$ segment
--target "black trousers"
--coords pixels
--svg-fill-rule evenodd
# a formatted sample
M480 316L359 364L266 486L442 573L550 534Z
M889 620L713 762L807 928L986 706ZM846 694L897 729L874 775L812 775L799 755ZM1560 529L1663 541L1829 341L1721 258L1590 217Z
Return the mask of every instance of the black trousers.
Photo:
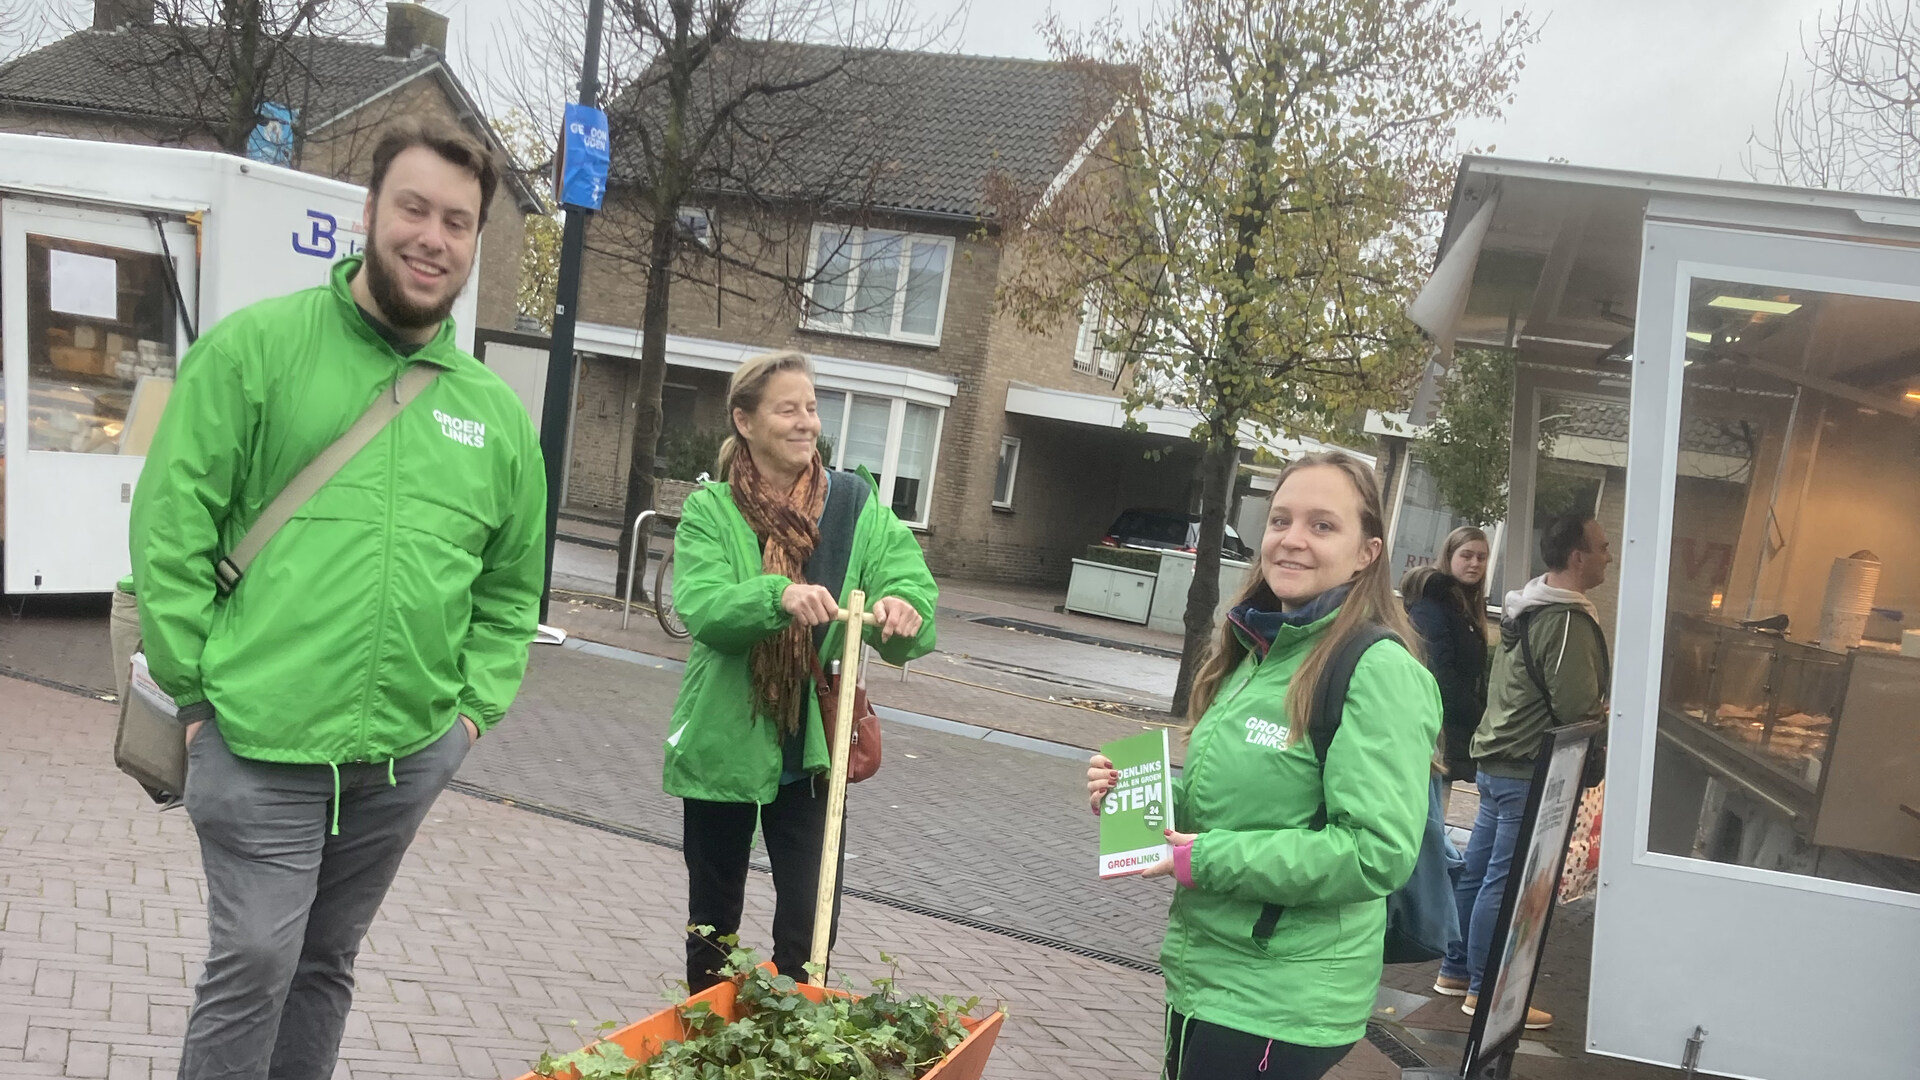
M1306 1047L1265 1038L1183 1016L1170 1010L1167 1041L1168 1049L1162 1080L1319 1080L1348 1054L1354 1044L1329 1048Z
M808 779L781 786L774 802L764 805L683 799L683 851L689 878L687 980L695 993L721 981L715 970L725 965L729 949L714 939L739 932L743 914L745 888L756 822L765 840L776 889L772 960L779 973L804 982L811 951L827 811L827 783ZM840 898L836 889L834 915L836 935L840 911ZM702 936L694 927L712 927L712 936ZM844 841L840 865L844 871Z

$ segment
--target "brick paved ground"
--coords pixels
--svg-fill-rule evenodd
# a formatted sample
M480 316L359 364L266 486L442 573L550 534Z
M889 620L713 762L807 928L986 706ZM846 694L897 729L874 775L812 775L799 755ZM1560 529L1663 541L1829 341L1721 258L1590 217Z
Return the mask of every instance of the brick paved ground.
M1084 782L1083 763L887 722L883 724L886 765L874 778L850 788L847 884L918 905L1151 962L1157 957L1169 887L1163 881L1092 882L1098 823L1078 796ZM544 804L675 840L681 835L680 805L660 788L661 752L679 674L562 649L537 650L520 697L504 722L475 748L459 779L515 800Z
M634 1017L659 1007L680 959L684 873L675 852L476 799L447 794L427 822L361 955L359 988L340 1078L515 1076L546 1044L568 1045L568 1021ZM158 814L106 760L113 714L105 704L12 680L0 684L0 1076L170 1077L204 943L203 886L190 824L181 813ZM848 904L839 965L859 981L881 972L873 959L882 949L903 958L903 982L929 992L978 993L1009 1008L1011 1019L989 1075L1003 1078L1153 1075L1162 1013L1157 977L854 900ZM757 874L749 886L749 931L764 939L771 912L771 887Z
M474 799L443 798L370 942L349 1056L351 1075L514 1075L565 1020L631 1016L654 1006L679 957L673 935L685 894L678 854ZM71 1075L168 1076L203 935L197 854L183 816L155 814L105 761L107 706L0 677L0 1076ZM1151 883L1088 884L1074 859L1092 849L1093 820L1061 793L1079 785L1076 763L888 723L888 770L853 790L852 885L1097 948L1150 958L1157 945L1165 897ZM1015 1012L994 1076L1151 1076L1152 1037L1109 1041L1108 1035L1158 1031L1158 978L856 900L848 946L911 956L910 981L931 990L986 986ZM658 791L658 746L677 675L569 651L540 649L522 703L470 759L463 780L677 838L679 809ZM1562 1018L1537 1044L1562 1058L1522 1057L1517 1075L1529 1079L1653 1077L1656 1071L1581 1054L1590 916L1578 907L1562 913L1548 946L1538 1002ZM0 622L0 667L81 686L106 683L104 611L51 609ZM1007 694L961 685L928 695L929 679L874 692L883 704L898 692L967 720L1072 740L1104 722L1127 734L1139 726L1052 704L1006 708ZM955 872L927 850L977 853L993 829L1012 850L992 872ZM572 865L604 865L633 888L617 896L588 896L566 882ZM1394 1013L1424 1032L1465 1025L1449 1001L1426 1006ZM1396 1074L1364 1044L1334 1075L1345 1080ZM764 941L771 890L759 874L750 886L749 933ZM578 980L549 972L548 947L596 970ZM1432 972L1390 968L1388 984L1421 994ZM1448 1053L1437 1043L1424 1050L1438 1062Z
M958 615L943 613L939 622L939 651L913 663L903 679L899 670L874 666L869 687L876 703L1092 748L1142 730L1138 717L1163 722L1173 676L1172 660L975 624ZM558 593L548 619L577 637L666 658L686 660L690 643L667 637L649 611L637 607L623 630L618 606ZM1157 692L1127 687L1118 682L1145 682L1159 687ZM1132 711L1115 714L1106 703L1132 707ZM1095 704L1092 709L1067 704L1075 701Z
M877 704L1089 748L1144 730L1140 717L1164 724L1165 716L1108 709L1108 701L1149 708L1165 707L1160 695L1133 691L1100 680L1117 676L1112 666L1143 662L1167 663L1159 658L969 624L963 617L942 616L942 650L915 663L905 677L895 669L875 668L870 689ZM24 606L24 618L0 617L0 675L15 673L81 687L110 689L114 684L106 626L106 597L9 597L7 604ZM619 611L558 593L548 619L582 638L676 660L685 660L689 644L667 637L647 611L637 609L623 631ZM1070 701L1090 701L1094 707L1075 707Z

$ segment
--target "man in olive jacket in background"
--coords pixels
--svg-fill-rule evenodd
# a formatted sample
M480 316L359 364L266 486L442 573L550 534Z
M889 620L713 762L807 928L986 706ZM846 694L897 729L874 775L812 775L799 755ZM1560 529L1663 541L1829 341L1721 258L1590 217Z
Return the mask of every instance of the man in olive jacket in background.
M526 409L501 379L455 345L450 309L470 275L499 171L482 146L453 128L403 122L377 143L366 214L367 252L336 263L327 285L252 305L221 321L189 350L134 498L131 545L144 644L153 678L176 699L188 728L187 811L198 833L207 883L209 951L182 1047L181 1080L325 1080L332 1076L352 998L354 958L418 827L475 740L502 717L523 679L543 579L545 486L542 460ZM414 365L430 365L438 375L273 536L224 597L215 571L276 495Z
M1609 670L1606 642L1586 593L1604 583L1611 556L1606 532L1591 515L1577 514L1554 520L1541 535L1541 551L1549 573L1506 595L1500 645L1492 661L1487 709L1470 748L1478 764L1480 807L1456 891L1463 941L1450 950L1434 987L1442 995L1464 997L1463 1012L1474 1014L1539 754L1546 733L1552 726L1604 718ZM1551 1024L1551 1015L1530 1007L1525 1027L1535 1031ZM1536 679L1527 662L1528 649L1544 683Z

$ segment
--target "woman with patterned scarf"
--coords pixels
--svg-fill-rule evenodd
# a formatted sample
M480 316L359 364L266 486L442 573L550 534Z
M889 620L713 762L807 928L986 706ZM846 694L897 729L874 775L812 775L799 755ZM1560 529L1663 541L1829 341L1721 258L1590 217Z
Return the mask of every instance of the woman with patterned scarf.
M796 352L751 357L735 372L728 389L732 433L720 449L718 473L725 481L706 485L686 498L675 540L674 601L693 638L692 650L666 738L663 787L684 804L683 849L689 876L688 982L695 992L717 983L729 949L717 940L739 932L755 825L765 838L776 890L772 958L780 973L803 981L811 946L826 818L825 772L830 764L814 679L815 664L841 655L845 624L831 621L855 588L866 592L879 621L865 633L884 660L898 666L933 649L936 588L916 539L882 502L870 475L826 470L816 449L820 431L811 364Z

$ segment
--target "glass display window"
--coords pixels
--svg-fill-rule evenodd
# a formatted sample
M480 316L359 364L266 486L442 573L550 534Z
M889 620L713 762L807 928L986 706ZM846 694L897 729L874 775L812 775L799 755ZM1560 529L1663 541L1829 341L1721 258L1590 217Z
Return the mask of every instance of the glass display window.
M1667 600L1668 627L1659 721L1662 744L1686 767L1655 772L1653 847L1662 853L1920 891L1920 731L1910 721L1920 690L1920 472L1920 303L1713 278L1694 278L1689 285Z
M28 408L22 421L29 425L28 450L144 456L171 388L176 368L176 321L164 259L156 254L31 233L26 237Z

